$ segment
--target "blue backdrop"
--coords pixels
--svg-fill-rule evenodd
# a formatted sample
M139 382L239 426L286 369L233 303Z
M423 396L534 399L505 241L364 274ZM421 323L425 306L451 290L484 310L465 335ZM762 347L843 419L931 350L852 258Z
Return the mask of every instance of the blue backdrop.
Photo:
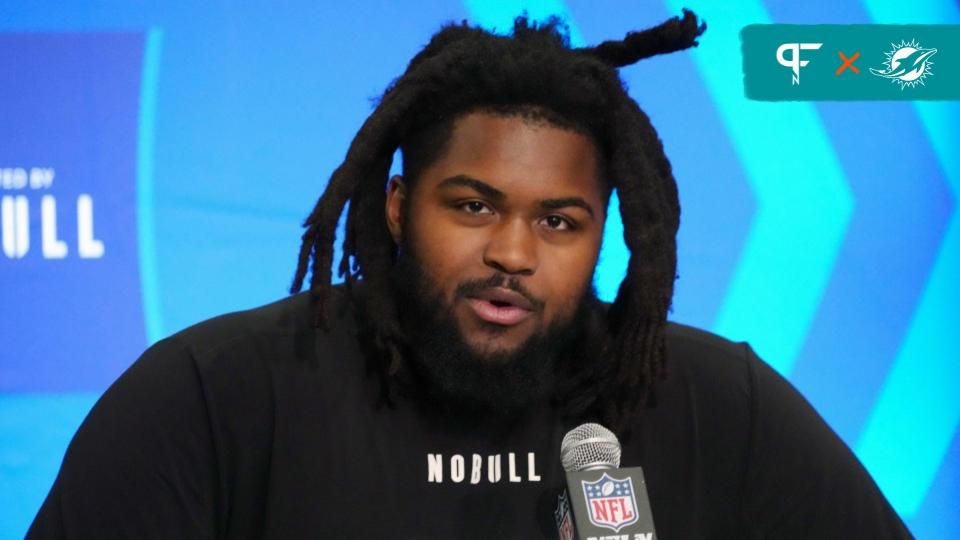
M0 307L0 539L22 536L53 480L70 437L97 397L148 344L209 316L259 305L283 296L293 274L302 221L378 95L444 21L465 19L502 30L524 8L536 17L555 12L568 19L574 44L593 43L658 23L679 13L685 2L581 1L258 2L110 1L65 3L42 0L0 6ZM960 23L960 9L950 0L810 2L736 0L691 5L710 25L698 49L642 62L621 72L632 93L657 126L679 181L683 210L674 319L750 342L764 358L796 384L863 461L916 535L928 538L960 538L960 231L960 103L757 103L743 98L738 32L751 23ZM598 291L610 300L623 274L626 255L613 211L597 277Z

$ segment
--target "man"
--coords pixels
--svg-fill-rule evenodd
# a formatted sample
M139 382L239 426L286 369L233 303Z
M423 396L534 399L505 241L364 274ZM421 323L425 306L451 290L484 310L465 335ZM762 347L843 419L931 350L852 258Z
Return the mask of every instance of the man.
M362 128L309 218L292 291L298 293L311 265L310 290L265 307L211 320L162 341L147 351L102 397L72 442L61 471L30 532L29 537L538 538L555 536L552 511L562 480L558 445L565 431L587 420L613 427L623 443L623 464L643 467L659 538L906 537L910 535L856 459L793 388L754 355L749 347L666 321L675 273L679 207L674 179L655 130L623 88L615 69L646 57L691 47L704 29L688 11L684 17L594 48L571 51L556 21L539 26L518 18L512 37L499 37L462 24L441 29L388 91ZM617 299L609 306L597 300L592 284L611 190L617 188L631 260ZM331 286L336 223L350 202L340 270L346 284ZM386 179L397 147L403 154L403 175Z

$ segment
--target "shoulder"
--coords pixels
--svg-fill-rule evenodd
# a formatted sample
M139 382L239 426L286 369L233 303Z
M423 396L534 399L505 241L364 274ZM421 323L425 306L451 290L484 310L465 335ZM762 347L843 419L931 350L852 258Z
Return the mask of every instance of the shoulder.
M330 330L320 330L313 325L316 305L309 293L297 294L257 308L225 314L193 325L154 344L124 373L114 386L147 396L157 394L159 382L174 394L189 392L201 396L209 415L236 416L235 411L248 409L266 411L272 407L278 387L308 376L314 379L334 380L348 373L362 373L363 363L355 360L356 338L352 329L354 325L345 288L337 285L325 306Z
M213 359L227 356L234 358L268 357L277 359L288 357L291 349L296 349L296 356L313 356L315 352L342 346L344 337L353 337L355 325L352 306L344 285L336 285L331 290L331 294L324 307L329 325L329 330L318 329L314 323L317 306L315 299L309 292L299 293L253 309L228 313L200 322L166 338L166 344L158 343L153 348L160 346L168 350L179 350L202 364L209 364Z
M288 390L299 381L359 380L363 378L364 363L359 360L360 355L353 302L345 287L337 284L323 307L328 325L324 330L314 325L317 303L310 293L300 293L254 309L225 314L194 325L168 338L192 364L209 398L218 402L261 401L264 407L274 399L276 392Z
M705 398L734 400L741 406L746 406L752 389L752 363L758 360L747 343L733 341L701 329L672 322L667 325L665 340L668 376L667 382L682 383L686 386L706 393Z
M675 322L668 322L665 333L667 352L670 360L677 359L684 362L704 362L709 364L738 362L742 363L749 347L746 343L733 341L702 329Z
M802 395L788 380L760 358L748 343L733 341L701 329L671 322L666 330L667 377L662 386L666 394L679 394L696 405L701 420L718 421L724 430L741 428L754 438L765 425L801 420L816 431L830 431L813 408Z
M226 397L244 395L248 401L258 401L269 393L268 359L272 356L269 351L284 337L309 331L311 304L306 293L289 297L258 308L218 316L196 324L163 339L148 347L111 386L99 401L132 411L153 410L169 410L171 417L199 414L208 415Z
M231 347L246 340L282 336L301 333L311 333L315 331L313 323L316 303L309 292L303 292L251 309L228 313L200 322L172 335L169 339L189 347L199 353ZM332 295L325 312L343 315L345 292L342 286L332 288ZM344 317L330 317L336 326L348 319Z
M665 339L667 376L654 385L655 406L644 414L649 428L654 425L659 433L672 433L675 438L673 447L695 447L703 451L704 460L718 460L728 463L712 463L711 469L722 468L737 462L742 463L747 454L753 430L756 398L752 363L755 357L746 343L732 341L706 331L685 325L671 322L667 326Z
M699 328L671 321L667 323L666 332L667 346L675 350L684 349L682 350L694 349L702 353L708 353L711 357L724 356L729 357L742 356L744 351L745 343L732 341L728 339Z

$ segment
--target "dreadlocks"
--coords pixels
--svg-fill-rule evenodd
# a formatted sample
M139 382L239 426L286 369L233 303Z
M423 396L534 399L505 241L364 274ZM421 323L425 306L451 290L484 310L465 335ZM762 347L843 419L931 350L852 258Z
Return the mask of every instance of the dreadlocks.
M629 96L616 69L649 57L692 47L705 28L691 11L684 10L682 18L675 17L656 27L590 48L570 49L565 25L555 18L539 24L517 17L511 36L499 36L463 23L444 26L410 63L405 73L392 83L353 140L343 163L335 170L326 189L307 219L291 294L300 291L309 269L311 295L316 304L316 325L326 329L324 305L330 295L335 233L340 216L349 202L339 273L348 289L361 277L367 292L365 310L378 357L375 368L381 378L383 397L389 403L391 382L404 363L404 338L388 278L397 250L384 220L385 188L395 150L402 149L404 176L410 181L442 151L457 118L475 110L504 114L533 114L550 123L588 135L597 146L609 188L618 190L625 242L631 253L627 273L603 322L608 339L602 355L606 360L591 366L581 363L568 399L577 412L590 414L612 426L622 428L631 414L652 401L652 382L665 374L664 330L672 298L676 267L676 237L680 212L675 179L656 132L647 116Z

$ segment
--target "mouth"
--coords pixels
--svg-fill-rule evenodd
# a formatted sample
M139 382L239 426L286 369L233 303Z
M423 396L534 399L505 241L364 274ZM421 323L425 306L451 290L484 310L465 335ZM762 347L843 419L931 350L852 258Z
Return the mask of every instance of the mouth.
M491 323L506 326L517 325L533 315L534 310L533 304L524 296L511 290L499 287L493 287L466 298L475 315L482 320Z

